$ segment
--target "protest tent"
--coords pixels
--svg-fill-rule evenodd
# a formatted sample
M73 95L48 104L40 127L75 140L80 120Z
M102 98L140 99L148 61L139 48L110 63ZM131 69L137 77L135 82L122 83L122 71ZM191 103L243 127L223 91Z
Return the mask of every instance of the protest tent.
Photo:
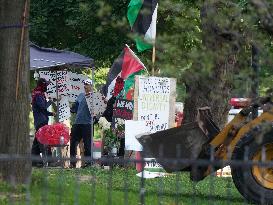
M42 70L50 71L54 71L55 75L55 79L57 79L57 72L62 70L73 69L78 68L76 69L87 68L92 68L92 82L93 80L92 86L94 86L94 71L95 67L93 59L79 54L77 53L65 50L56 50L58 49L40 47L32 43L29 44L30 52L30 70L35 71L36 77L40 77L37 71L44 71ZM57 100L57 122L59 122L59 101ZM58 100L59 97L58 90L58 80L56 80L56 95ZM91 136L93 139L94 132L94 128L95 127L91 126ZM93 124L93 117L91 117L91 124ZM92 104L94 104L93 101L92 99Z
M46 48L40 47L32 43L31 42L29 46L30 48L30 70L47 69L53 69L57 67L63 66L68 67L74 67L81 68L90 67L94 68L94 61L92 58L86 57L77 53L69 51L63 50L59 50L50 48Z
M29 46L30 50L30 70L36 71L41 70L46 70L55 71L56 75L56 80L57 78L57 71L65 70L69 68L92 68L92 80L94 83L94 61L92 58L86 57L77 53L69 51L63 50L56 50L58 49L40 47L30 42ZM57 121L59 121L59 112L58 114L59 107L59 103L57 100ZM58 81L56 81L56 89L57 99L59 98L58 89ZM39 75L37 72L36 76L39 77Z

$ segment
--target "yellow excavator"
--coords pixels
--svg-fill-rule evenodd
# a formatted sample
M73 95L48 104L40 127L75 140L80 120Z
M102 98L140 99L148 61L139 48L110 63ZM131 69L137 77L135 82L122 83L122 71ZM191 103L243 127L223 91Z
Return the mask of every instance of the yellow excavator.
M242 110L221 130L213 122L209 107L201 108L198 111L197 120L191 123L183 124L179 127L169 129L152 134L146 134L137 138L143 146L144 150L144 156L154 157L157 161L168 172L189 171L191 180L196 181L200 181L217 170L230 164L233 182L240 193L250 202L260 204L273 204L273 105L272 96L260 98ZM259 107L263 109L263 113L259 116L253 119L252 112Z

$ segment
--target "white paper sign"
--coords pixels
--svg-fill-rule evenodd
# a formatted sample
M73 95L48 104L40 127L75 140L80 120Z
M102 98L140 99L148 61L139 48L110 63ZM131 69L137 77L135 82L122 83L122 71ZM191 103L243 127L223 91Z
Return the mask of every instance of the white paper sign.
M105 110L107 105L104 97L101 93L97 92L96 92L89 95L85 95L87 104L91 115L91 113L93 113L93 117L94 116L102 115Z
M59 122L62 122L70 118L71 115L70 110L68 98L67 96L63 96L60 101L59 104Z
M47 88L47 96L53 98L57 98L56 89L56 76L57 78L58 90L58 94L59 96L66 95L64 96L68 95L70 88L70 81L68 73L68 71L41 71L39 72L40 78L43 78L50 82L50 83Z
M148 132L149 130L149 128L145 126L145 121L140 121L126 120L125 123L125 150L131 150L138 151L142 151L142 146L138 141L136 138L137 135L143 134Z
M69 100L71 102L75 102L79 94L84 92L84 82L88 77L84 75L75 73L69 72L70 83Z
M170 90L170 78L149 77L139 76L139 85L138 108L138 120L145 121L147 126L149 127L149 131L153 133L163 130L168 129L169 125L169 112Z

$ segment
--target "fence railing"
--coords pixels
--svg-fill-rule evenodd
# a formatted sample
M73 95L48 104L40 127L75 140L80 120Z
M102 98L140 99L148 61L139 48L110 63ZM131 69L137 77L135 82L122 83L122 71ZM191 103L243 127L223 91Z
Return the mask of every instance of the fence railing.
M10 155L0 154L0 163L2 167L7 163L22 162L40 162L44 165L41 168L33 167L31 177L26 177L26 182L24 185L16 186L4 182L5 180L0 181L0 204L110 204L185 204L248 204L247 195L244 195L244 191L247 192L248 188L243 189L238 191L233 182L231 175L225 175L228 177L218 177L217 170L224 167L229 166L233 169L238 169L242 170L242 175L241 184L249 180L247 170L265 170L264 174L273 174L273 161L264 156L262 161L252 160L248 160L247 155L241 160L232 160L234 159L222 160L216 159L212 156L208 159L159 158L159 161L165 164L177 165L182 164L190 165L190 168L178 172L168 173L161 169L146 166L154 162L154 159L125 159L122 157L103 157L98 159L88 158L79 159L75 158L55 157L47 156L46 160L40 157L17 155ZM191 174L188 174L195 168L201 168L204 167L210 167L210 174L199 182L191 181ZM91 166L83 168L68 168L64 166L64 162L76 162L81 159L86 162L90 162ZM135 168L136 163L142 164L143 169L142 173L138 173ZM261 171L261 179L254 178L261 186L261 180L273 179L264 177ZM268 192L264 191L265 199ZM260 200L263 203L263 194Z

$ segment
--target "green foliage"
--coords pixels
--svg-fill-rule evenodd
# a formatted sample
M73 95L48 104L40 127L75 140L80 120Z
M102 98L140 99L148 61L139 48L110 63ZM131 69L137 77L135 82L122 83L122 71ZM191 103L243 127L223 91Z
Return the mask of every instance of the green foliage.
M105 146L109 154L111 151L113 147L114 149L114 147L118 149L119 149L120 145L120 143L115 133L110 129L106 130L103 131L103 132L104 148Z
M199 51L201 44L200 13L199 6L192 1L175 1L175 3L170 1L165 1L160 4L159 11L158 21L161 23L158 24L157 45L157 56L156 67L160 72L161 76L173 77L177 78L177 101L184 101L185 97L184 75L187 70L190 69L193 61L193 57L196 57Z
M111 123L107 121L104 117L101 117L98 122L101 129L101 131L103 135L103 140L104 148L106 148L107 152L110 153L112 149L112 148L116 147L115 148L119 149L120 145L120 142L117 136L117 134L115 130L111 128Z
M30 20L31 25L30 34L31 41L45 47L54 47L60 49L68 49L91 57L95 59L98 66L105 64L109 66L116 57L117 57L127 40L126 34L129 30L129 27L125 28L123 32L119 27L114 27L120 20L126 16L126 8L129 1L121 0L96 1L92 0L87 1L73 0L66 0L62 1L54 0L46 0L42 1L38 0L31 1Z
M130 33L130 27L126 18L127 7L130 0L90 0L86 1L74 0L66 0L62 1L52 0L32 0L31 4L30 21L31 25L30 34L30 40L41 46L72 50L91 57L95 59L98 69L95 76L98 87L104 82L107 70L120 53L125 43L132 45L133 41L133 37ZM158 14L155 69L160 72L158 75L177 78L178 95L177 99L180 101L185 99L185 81L189 79L188 69L193 71L190 74L191 80L203 80L213 75L214 57L220 58L222 53L232 49L233 45L226 44L227 47L219 53L208 51L204 45L203 36L204 32L201 26L201 18L200 13L204 2L197 0L167 0L160 1ZM257 45L260 51L259 55L261 72L260 73L260 93L264 94L267 89L272 87L273 75L273 50L272 37L265 32L260 24L258 14L247 0L219 1L219 11L213 19L220 29L237 33L241 39L238 44L239 51L237 55L237 62L236 66L237 72L228 72L225 79L233 84L232 95L237 96L248 96L253 80L251 76L253 75L251 64L251 43ZM150 72L152 69L152 51L146 51L138 55ZM90 77L90 70L88 74Z
M99 67L98 69L97 67L94 73L95 88L98 90L102 87L101 86L105 84L106 82L107 75L109 71L109 68L107 67ZM91 80L92 78L92 69L86 69L82 71L83 74L88 76Z
M194 82L203 81L208 81L207 84L212 84L210 79L214 77L216 70L214 70L215 62L215 57L219 61L226 61L223 54L232 52L233 48L239 48L236 58L237 62L234 71L227 72L224 79L232 85L232 96L246 97L250 95L251 89L253 82L253 69L251 66L251 45L253 44L259 47L260 79L260 94L263 95L273 84L273 63L271 59L273 54L272 43L272 37L262 30L259 24L258 18L253 8L244 0L227 2L223 1L218 1L217 8L219 11L216 16L212 16L213 22L220 31L225 31L237 35L236 45L228 44L220 51L215 50L209 51L204 45L204 34L212 35L201 27L201 22L200 13L204 2L198 1L168 1L160 2L158 22L157 47L158 48L156 65L160 70L162 75L177 78L178 90L178 101L185 98L185 90L184 83L188 81ZM212 46L216 39L212 38L210 43Z
M94 127L94 137L93 135L94 140L100 140L102 136L101 135L101 130L99 126L97 125L99 124L95 124Z

